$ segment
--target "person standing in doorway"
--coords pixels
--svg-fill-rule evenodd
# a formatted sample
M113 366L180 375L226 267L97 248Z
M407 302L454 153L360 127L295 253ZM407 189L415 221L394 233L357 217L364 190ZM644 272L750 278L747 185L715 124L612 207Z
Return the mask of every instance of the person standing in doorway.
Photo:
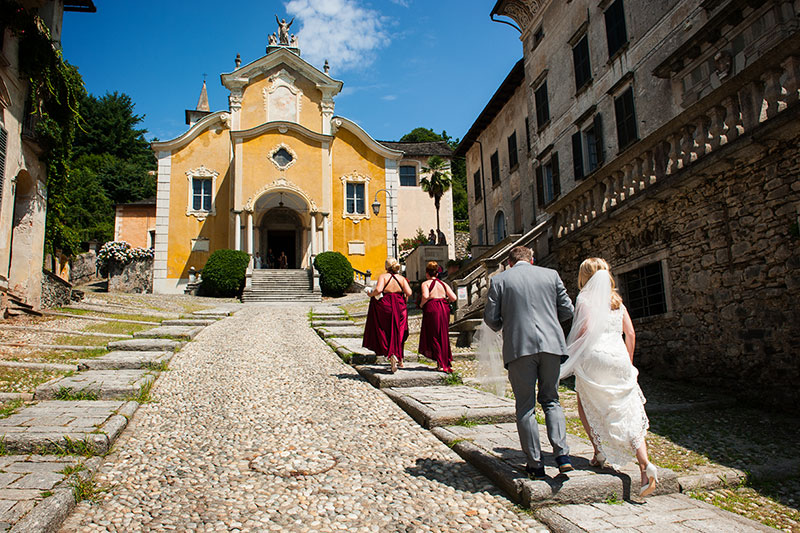
M566 439L566 426L564 414L559 402L558 385L561 360L567 353L565 337L560 323L573 317L574 308L563 283L556 271L532 265L532 250L518 245L509 252L509 268L491 278L483 320L494 331L503 331L502 356L515 397L517 425L522 449L527 458L526 470L529 476L540 479L546 477L539 436L538 424L535 417L535 405L537 398L544 412L548 436L560 473L573 471L568 455L569 451Z
M268 251L266 261L267 259L267 268L276 268L276 259L273 252L271 248Z
M262 265L261 264L261 258L259 252L255 252L254 259L254 265L255 269L261 269Z
M279 267L281 269L288 269L288 258L283 250L282 250L278 259Z

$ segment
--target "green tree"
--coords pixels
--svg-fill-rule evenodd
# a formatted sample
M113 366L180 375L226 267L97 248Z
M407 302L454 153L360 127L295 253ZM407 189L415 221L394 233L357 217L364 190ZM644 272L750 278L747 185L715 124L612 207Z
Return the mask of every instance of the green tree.
M434 199L434 204L436 209L437 223L437 234L440 230L440 225L439 214L441 198L444 194L451 186L452 182L452 178L446 161L440 157L433 155L428 160L428 166L422 169L424 173L428 173L430 175L420 179L420 185L422 190L428 193L430 197Z
M433 142L445 140L442 135L435 133L432 129L420 127L418 127L401 137L400 142Z

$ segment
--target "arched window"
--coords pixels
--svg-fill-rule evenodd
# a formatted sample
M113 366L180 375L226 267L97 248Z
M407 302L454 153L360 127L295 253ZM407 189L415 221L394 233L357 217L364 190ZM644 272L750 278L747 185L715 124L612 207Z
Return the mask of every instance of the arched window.
M505 216L502 210L496 213L494 226L495 230L495 244L496 244L503 240L506 236L506 225Z

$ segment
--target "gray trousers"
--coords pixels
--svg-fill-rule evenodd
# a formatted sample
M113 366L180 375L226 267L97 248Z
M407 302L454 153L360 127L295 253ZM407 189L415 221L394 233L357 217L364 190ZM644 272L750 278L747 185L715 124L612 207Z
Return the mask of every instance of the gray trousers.
M516 401L516 415L518 431L523 452L527 455L528 466L533 467L543 466L538 426L535 416L535 404L537 399L543 409L548 437L553 449L554 456L569 455L569 450L566 440L566 426L564 414L559 402L558 389L558 379L560 367L560 356L547 353L538 353L519 358L507 364L508 375ZM535 393L538 380L538 395Z

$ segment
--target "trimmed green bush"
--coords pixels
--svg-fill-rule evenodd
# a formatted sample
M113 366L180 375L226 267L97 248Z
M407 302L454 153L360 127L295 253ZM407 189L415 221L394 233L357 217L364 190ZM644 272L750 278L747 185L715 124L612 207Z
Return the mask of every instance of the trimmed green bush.
M354 274L352 266L345 256L338 252L330 251L318 254L314 261L314 265L320 274L320 287L323 294L330 296L341 296L353 282L354 278Z
M202 272L202 294L211 296L226 297L240 296L244 287L247 268L249 261L249 256L246 252L227 249L222 249L212 253L205 265Z

